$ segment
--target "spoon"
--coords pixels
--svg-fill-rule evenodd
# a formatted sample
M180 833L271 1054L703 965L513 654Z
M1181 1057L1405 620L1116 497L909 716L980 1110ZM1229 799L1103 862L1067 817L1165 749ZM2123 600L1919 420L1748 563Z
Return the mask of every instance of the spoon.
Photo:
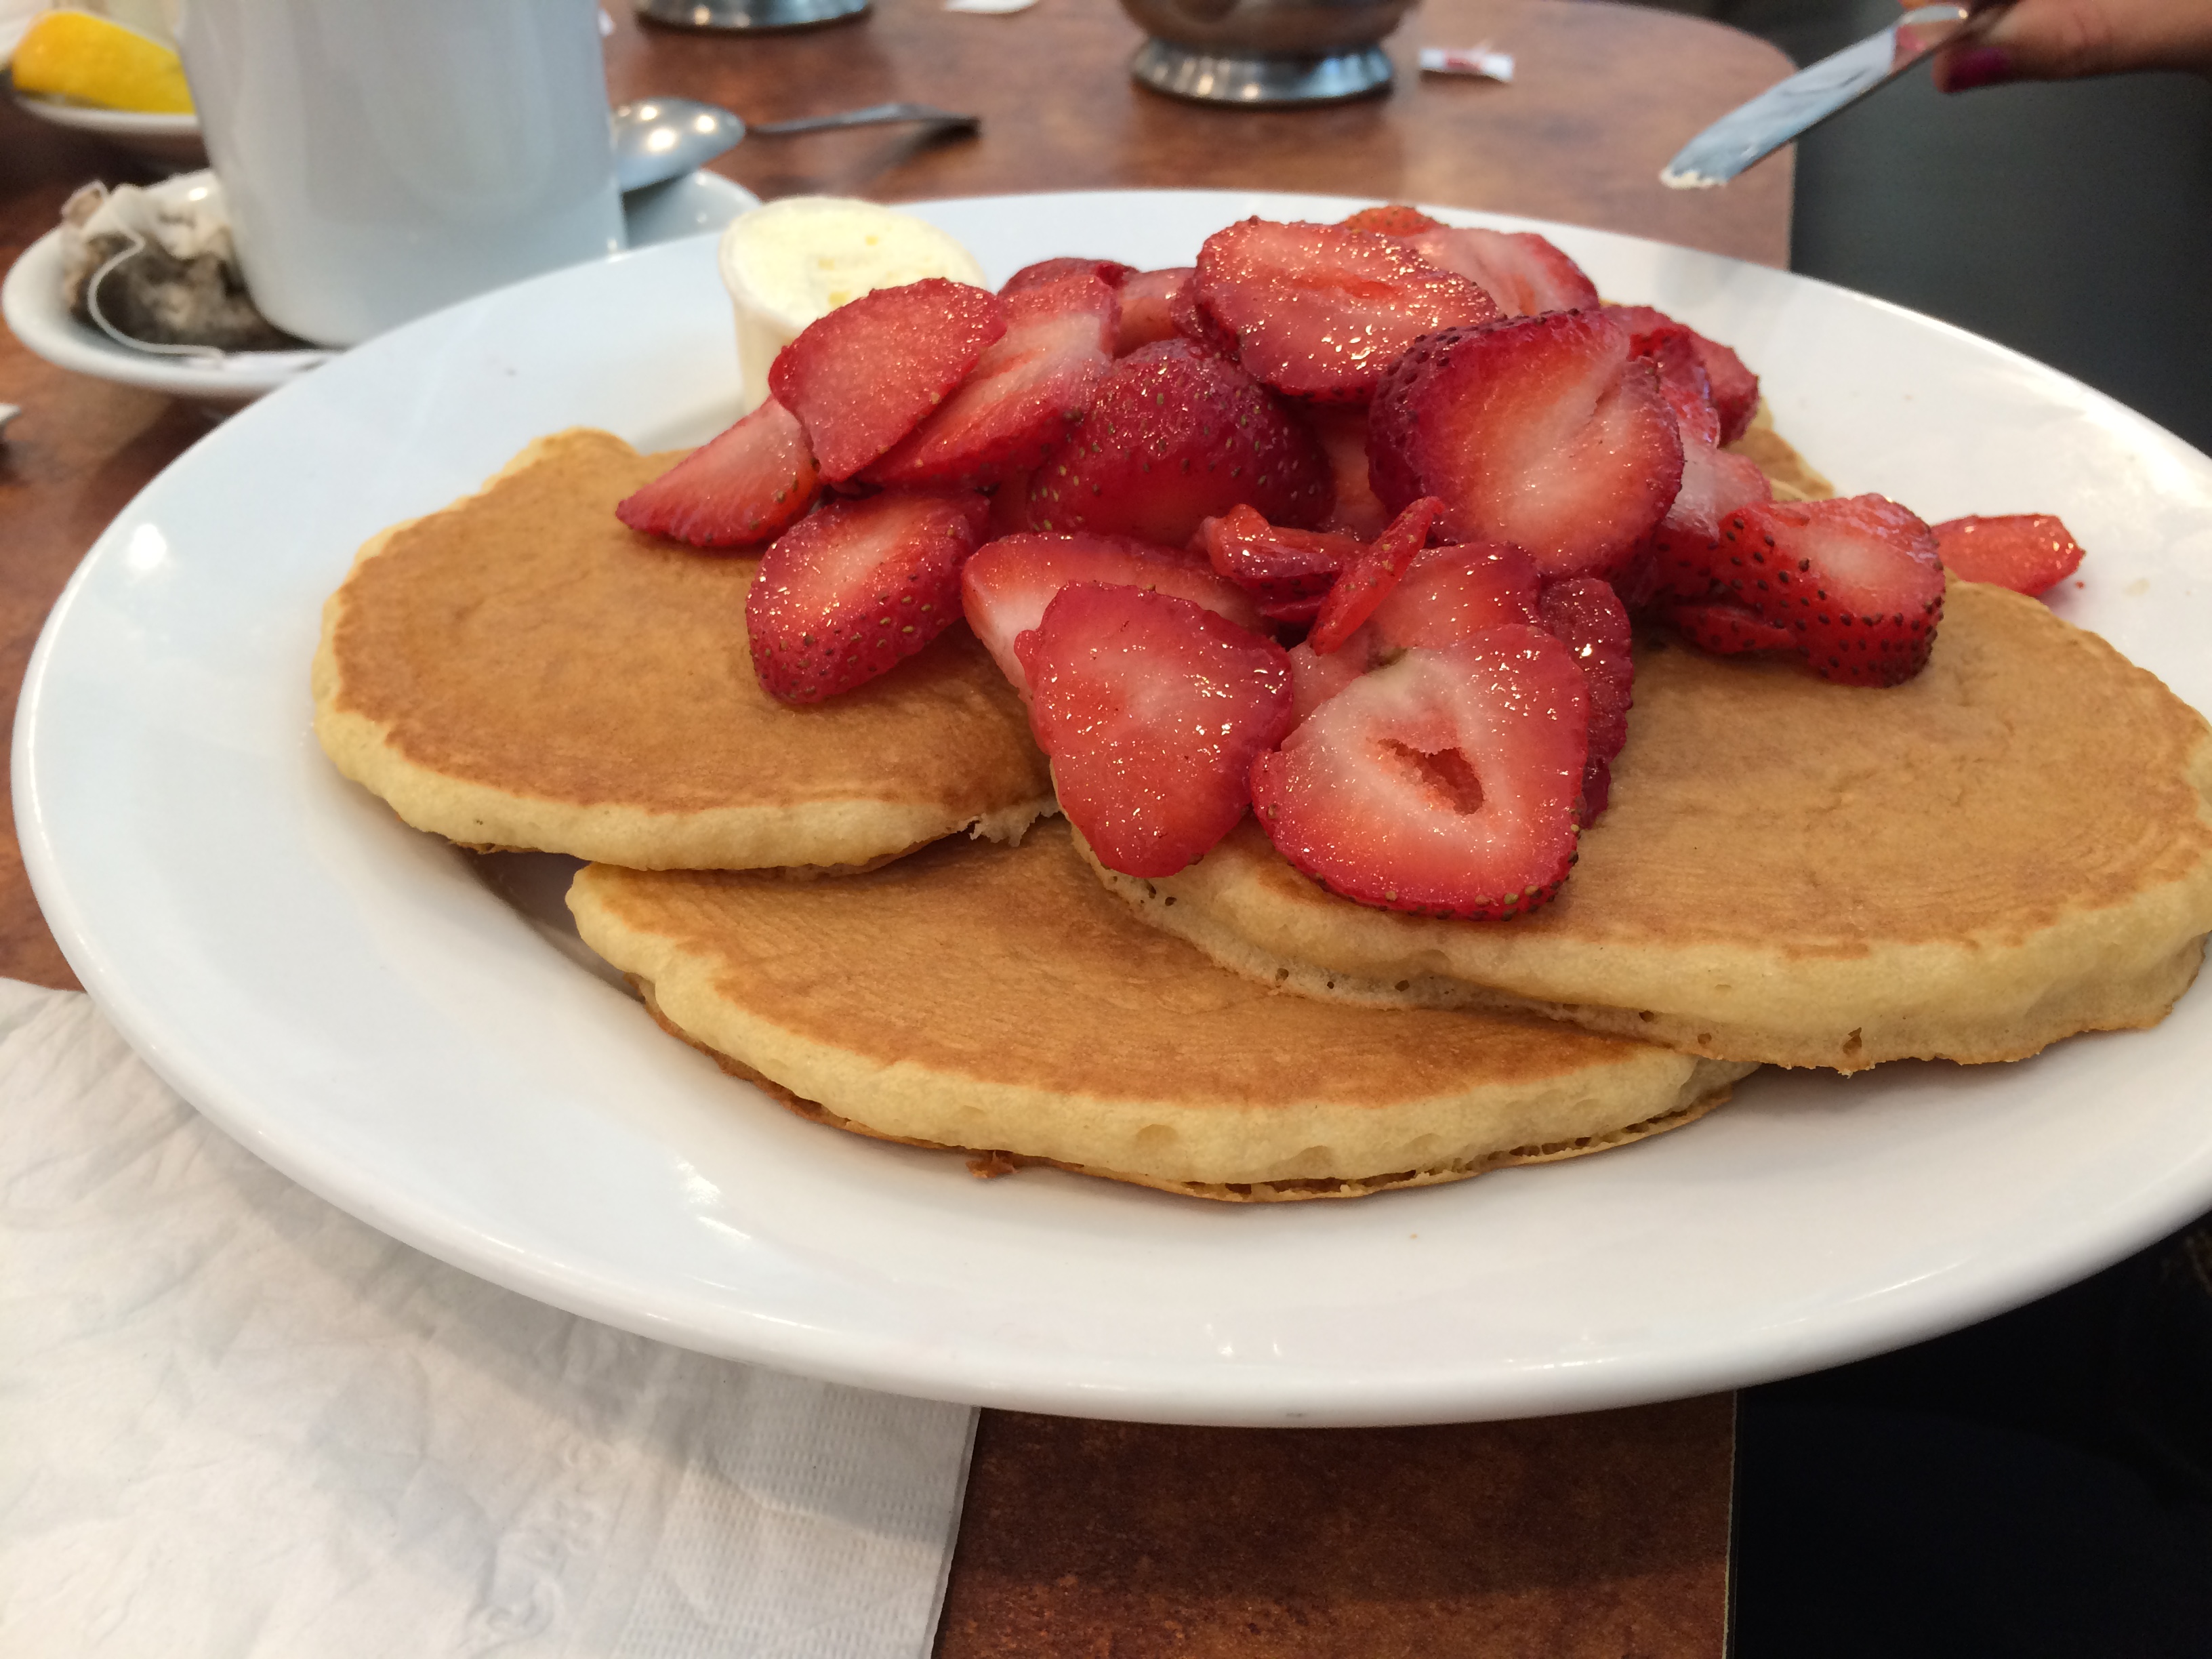
M913 103L890 103L831 114L749 125L733 113L716 106L682 98L660 97L617 106L612 112L617 180L624 193L681 176L732 148L747 136L775 137L874 125L918 123L946 131L974 131L981 126L981 118Z
M678 97L658 97L617 105L611 112L616 177L619 191L626 193L682 176L734 147L746 136L745 124L735 114L714 106Z

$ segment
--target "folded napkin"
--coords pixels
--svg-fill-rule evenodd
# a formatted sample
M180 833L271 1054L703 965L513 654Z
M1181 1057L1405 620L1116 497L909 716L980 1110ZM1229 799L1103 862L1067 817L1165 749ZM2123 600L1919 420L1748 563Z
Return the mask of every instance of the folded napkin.
M0 1654L99 1659L425 1659L428 1656L900 1659L928 1652L952 1547L974 1412L803 1380L678 1350L556 1311L446 1267L350 1219L258 1161L196 1115L136 1059L85 997L0 980Z

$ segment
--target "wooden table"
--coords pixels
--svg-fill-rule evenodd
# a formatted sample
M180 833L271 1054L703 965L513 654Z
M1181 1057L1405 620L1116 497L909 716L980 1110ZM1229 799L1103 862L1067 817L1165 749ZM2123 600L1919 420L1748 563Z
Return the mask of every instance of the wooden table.
M1725 1646L1733 1401L1725 1396L1577 1418L1397 1430L1273 1431L1143 1427L992 1412L985 1413L939 1642L946 1659L1238 1656L1544 1656L1546 1659L1710 1659ZM1389 95L1333 107L1273 112L1186 105L1135 88L1124 69L1140 37L1110 0L1047 0L1012 17L945 14L933 0L882 0L866 21L797 34L744 39L643 28L624 15L607 46L613 95L690 94L763 121L899 99L981 112L980 138L930 142L892 128L748 142L716 166L766 197L807 191L898 199L1031 190L1149 185L1289 189L1481 207L1632 232L1778 265L1787 258L1790 173L1784 155L1721 192L1668 192L1656 173L1690 133L1789 70L1780 53L1746 35L1679 15L1583 0L1430 0L1389 46L1400 77ZM0 337L0 398L26 410L0 443L0 691L9 719L36 633L66 577L113 514L206 428L199 415L165 398L63 373ZM0 264L52 226L64 195L85 179L131 176L118 156L0 105ZM51 986L76 983L30 897L10 815L0 825L0 972ZM1417 76L1415 47L1489 42L1517 59L1513 84Z

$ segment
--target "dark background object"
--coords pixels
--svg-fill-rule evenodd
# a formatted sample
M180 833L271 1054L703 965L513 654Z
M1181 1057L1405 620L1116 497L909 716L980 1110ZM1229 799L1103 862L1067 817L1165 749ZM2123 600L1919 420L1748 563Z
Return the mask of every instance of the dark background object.
M2110 1654L2151 1659L2212 1655L2212 1220L2065 1291L1955 1334L1858 1364L1743 1393L1739 1424L1732 1648L1737 1659L1916 1659L1987 1654L2021 1659ZM1938 94L1922 70L1840 115L1798 143L1791 268L1941 318L2060 368L2212 452L2212 82L2173 74ZM1887 26L1896 0L1650 0L1759 34L1806 65Z
M1936 92L1924 69L1910 75L1799 141L1791 268L1906 306L1993 338L2075 375L2212 453L2212 315L2205 302L2212 268L2212 82L2182 75L2139 75L2075 82L2002 86L1948 97ZM1761 35L1806 65L1885 27L1899 14L1895 0L1656 0Z

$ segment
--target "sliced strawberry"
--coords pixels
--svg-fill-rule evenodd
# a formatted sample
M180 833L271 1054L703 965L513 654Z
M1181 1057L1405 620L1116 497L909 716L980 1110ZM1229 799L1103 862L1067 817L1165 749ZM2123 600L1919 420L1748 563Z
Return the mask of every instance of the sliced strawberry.
M1017 647L1029 678L1032 730L1050 758L1060 807L1107 867L1139 877L1171 875L1208 851L1244 814L1254 759L1280 740L1292 720L1289 667L1282 647L1199 605L1163 592L1079 582L1060 590L1036 629L1019 635Z
M1441 533L1452 541L1503 540L1528 551L1547 575L1610 575L1625 568L1638 543L1664 515L1682 480L1682 440L1652 365L1630 357L1628 334L1620 325L1595 312L1568 312L1442 332L1419 342L1385 377L1370 413L1370 474L1379 498L1395 508L1427 494L1446 501Z
M1167 301L1170 321L1177 337L1200 347L1208 353L1233 363L1237 359L1236 336L1212 319L1199 303L1195 267L1189 276L1170 294Z
M1175 316L1178 301L1189 306L1189 284L1193 267L1179 267L1131 274L1120 286L1121 309L1114 355L1125 356L1140 346L1176 337L1180 332Z
M1194 550L1202 550L1213 569L1250 595L1270 622L1302 622L1312 619L1340 574L1360 556L1363 545L1354 538L1336 534L1273 526L1249 506L1237 506L1221 516L1203 520L1194 543Z
M1307 642L1319 653L1332 653L1361 627L1398 585L1416 556L1422 551L1443 503L1426 496L1408 505L1374 542L1365 546L1333 585L1318 613Z
M1345 228L1395 236L1412 236L1425 231L1441 228L1441 223L1411 205L1399 204L1363 208L1338 222Z
M983 353L963 382L913 431L866 469L862 476L869 482L907 486L985 485L1039 465L1082 416L1109 364L1119 307L1114 289L1086 269L1022 289L1006 299L1007 331Z
M1771 498L1771 485L1750 458L1714 447L1684 433L1683 483L1666 515L1613 583L1623 601L1634 610L1670 600L1700 602L1724 580L1719 536L1721 522L1738 507Z
M1371 627L1357 629L1335 650L1324 655L1306 641L1288 648L1287 655L1291 671L1294 725L1306 720L1321 704L1346 688L1383 659L1385 653Z
M1367 454L1368 410L1363 405L1314 405L1302 411L1328 458L1334 485L1333 505L1321 528L1370 541L1389 524L1392 515L1376 495L1370 482Z
M2057 517L2044 514L1993 516L1968 515L1933 526L1942 564L1951 572L1966 580L2004 586L2030 596L2039 595L2077 569L2084 551Z
M1079 275L1093 275L1111 288L1119 289L1134 269L1116 261L1067 257L1061 257L1034 263L1018 270L998 291L1003 300L1032 289L1044 287L1069 276Z
M1663 611L1666 620L1691 643L1714 655L1729 655L1772 652L1802 653L1797 637L1788 628L1765 621L1747 607L1725 599L1670 605Z
M1625 745L1633 687L1632 638L1627 611L1608 584L1592 578L1567 578L1545 583L1539 600L1543 628L1566 646L1584 676L1589 702L1586 762L1582 783L1579 823L1586 828L1602 812L1609 798L1611 765Z
M1200 309L1235 337L1237 361L1255 377L1282 392L1326 400L1359 403L1370 395L1382 374L1417 337L1437 330L1486 322L1497 314L1490 298L1476 283L1429 263L1396 240L1337 226L1273 223L1254 218L1208 237L1199 255L1194 282Z
M1771 499L1771 484L1750 458L1690 440L1685 434L1683 482L1664 521L1670 533L1717 536L1723 520L1739 507Z
M1945 580L1935 536L1926 525L1906 509L1877 495L1817 501L1754 503L1728 515L1720 537L1727 575L1723 597L1745 605L1765 621L1790 629L1819 676L1847 684L1887 686L1909 679L1924 666L1940 621Z
M1711 448L1721 442L1719 415L1712 399L1710 379L1695 350L1694 337L1687 329L1674 327L1638 337L1631 354L1652 361L1660 375L1662 392L1676 416L1686 444L1693 441ZM1635 349L1648 340L1650 349Z
M1692 331L1651 307L1606 306L1604 311L1630 330L1635 342L1631 349L1638 356L1652 354L1659 337L1674 330L1686 334L1705 375L1721 426L1720 443L1730 443L1743 436L1755 414L1759 399L1759 380L1731 349Z
M778 355L769 372L771 391L804 427L824 480L836 483L852 477L916 427L957 385L1006 328L1006 304L989 292L941 277L865 294L812 323Z
M1369 905L1437 915L1500 918L1528 913L1552 897L1573 862L1589 708L1583 678L1564 645L1540 629L1509 626L1441 650L1413 650L1363 675L1321 704L1280 745L1253 765L1252 794L1260 823L1286 860L1336 891Z
M1759 399L1759 380L1731 348L1694 332L1692 336L1702 366L1706 371L1721 425L1721 442L1733 443L1746 434L1757 412Z
M804 433L795 417L772 397L672 469L618 503L616 516L635 530L671 537L696 547L726 547L771 539L805 514L818 490L819 476Z
M1497 542L1437 546L1419 555L1401 580L1373 612L1369 627L1382 646L1390 648L1441 648L1500 625L1540 624L1540 574L1533 562L1517 549Z
M872 678L927 645L960 615L959 572L988 518L988 505L980 494L888 493L826 505L779 538L765 552L747 598L746 620L755 672L763 688L784 702L814 702Z
M1199 563L1192 556L1131 538L1103 535L1024 533L1002 537L979 547L961 571L961 605L970 627L1017 689L1028 689L1015 644L1020 634L1037 626L1052 599L1064 586L1078 581L1155 589L1197 604L1255 632L1267 625L1241 588Z
M1408 246L1430 263L1473 280L1492 297L1502 316L1528 316L1554 311L1596 307L1600 300L1595 284L1571 258L1544 237L1532 233L1504 233L1489 229L1438 226L1407 238Z
M1239 368L1185 340L1149 345L1115 362L1100 383L1089 413L1037 470L1031 484L1029 514L1035 528L1133 535L1167 545L1185 545L1203 520L1246 502L1273 523L1307 526L1328 511L1328 467L1316 440L1264 388Z

